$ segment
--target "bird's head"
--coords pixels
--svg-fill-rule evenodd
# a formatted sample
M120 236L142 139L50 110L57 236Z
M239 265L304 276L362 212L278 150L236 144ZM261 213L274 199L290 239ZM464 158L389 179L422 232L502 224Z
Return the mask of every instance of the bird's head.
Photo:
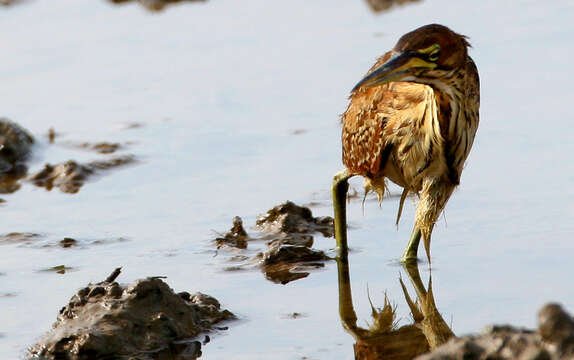
M430 83L439 79L452 71L465 66L467 57L467 49L470 45L465 36L456 33L444 26L436 24L432 24L421 27L402 36L392 50L386 54L362 80L353 88L353 92L359 89L382 85L390 82L405 81L424 83Z

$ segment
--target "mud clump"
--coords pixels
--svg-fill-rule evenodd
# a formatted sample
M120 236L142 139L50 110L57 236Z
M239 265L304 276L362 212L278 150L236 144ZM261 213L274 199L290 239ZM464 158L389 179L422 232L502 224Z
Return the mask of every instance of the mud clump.
M151 11L160 11L164 9L167 5L183 2L204 2L207 0L137 0L135 1L147 9ZM117 4L121 4L129 2L132 2L132 0L108 0L112 3Z
M419 360L424 360L495 359L499 360L510 359L537 360L574 360L574 319L557 304L547 304L539 312L538 316L539 326L538 331L519 329L509 326L492 326L486 329L482 334L461 337L452 339L432 352L415 358Z
M373 12L382 12L388 10L394 6L396 5L401 6L406 4L408 3L419 2L422 0L366 0L367 3Z
M69 161L55 165L47 164L45 166L42 170L30 176L29 180L37 186L44 187L48 190L50 190L54 187L59 188L62 192L69 193L77 193L89 175L93 174L93 170L86 166L79 164L71 159Z
M312 249L309 247L302 245L294 245L282 243L281 241L275 241L268 245L267 251L262 255L262 261L265 266L271 266L282 262L293 263L319 261L326 260L329 258L321 251Z
M84 165L71 160L56 165L46 164L44 168L38 172L32 175L28 178L35 186L44 187L49 191L55 187L59 188L62 192L69 193L77 193L87 180L101 170L106 170L135 162L135 157L129 155L101 161L94 161Z
M27 158L31 151L31 148L34 142L33 138L27 131L17 124L4 118L0 118L0 173L5 173L14 172L17 166L23 163Z
M311 233L318 232L327 237L333 237L333 219L329 217L313 217L311 210L306 207L298 206L289 200L271 209L264 214L259 216L256 221L256 228L263 232L270 234L274 237L267 245L267 249L264 253L260 254L263 272L268 280L283 284L306 277L310 274L307 270L325 267L323 261L331 259L323 251L312 249L314 239Z
M20 180L26 176L27 170L25 163L31 152L34 139L27 131L17 124L4 118L0 118L0 193L8 194L16 191L20 189Z
M72 238L67 237L58 242L59 246L60 246L63 248L69 248L74 247L78 245L78 241Z
M574 319L557 304L548 304L540 310L538 315L539 327L538 332L544 341L555 344L560 352L573 358L574 358Z
M261 231L269 233L298 234L306 234L316 232L321 232L325 237L333 237L333 219L330 217L320 217L314 218L310 209L306 207L299 206L290 201L288 201L270 209L264 214L259 216L256 221L256 228Z
M0 235L0 245L9 244L22 244L27 245L35 242L42 238L40 234L28 232L13 232L9 233Z
M73 267L71 267L64 265L58 265L56 266L55 266L38 270L38 272L46 273L50 273L65 274L71 271L76 271L77 269Z
M215 239L218 249L223 247L246 250L249 242L260 240L266 241L266 249L251 257L237 255L233 257L249 264L255 263L270 281L283 284L306 277L310 274L308 270L324 267L324 261L331 259L323 251L312 248L314 242L313 233L318 232L327 237L333 234L333 219L329 217L313 217L310 209L296 205L292 202L288 201L271 209L257 219L255 228L264 234L258 238L249 236L242 226L242 222L239 217L235 217L230 231L223 236ZM243 266L239 265L232 268L232 270L238 270Z
M102 358L161 359L195 359L201 355L201 343L192 339L203 332L215 329L221 330L226 329L213 326L222 321L235 319L234 315L227 310L221 310L221 306L217 300L205 294L183 292L176 294L159 276L138 280L125 287L114 281L121 271L117 268L105 281L95 284L91 284L79 290L60 311L52 330L35 345L30 348L28 358L33 359L98 359Z
M235 216L233 220L233 225L231 229L227 233L221 237L216 238L216 242L219 249L224 246L229 246L241 249L246 249L247 247L248 234L243 227L243 223L241 218L239 216Z

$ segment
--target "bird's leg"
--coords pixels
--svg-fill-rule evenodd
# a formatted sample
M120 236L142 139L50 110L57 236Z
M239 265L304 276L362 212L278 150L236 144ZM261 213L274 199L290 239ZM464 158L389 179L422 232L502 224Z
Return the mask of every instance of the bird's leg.
M346 169L337 173L333 178L332 191L332 196L334 212L334 232L337 246L341 255L347 253L348 246L347 246L346 223L346 200L348 188L348 180L351 176Z
M405 250L401 258L401 262L405 263L409 263L416 262L417 258L417 253L421 236L421 230L415 225L411 234L409 241Z

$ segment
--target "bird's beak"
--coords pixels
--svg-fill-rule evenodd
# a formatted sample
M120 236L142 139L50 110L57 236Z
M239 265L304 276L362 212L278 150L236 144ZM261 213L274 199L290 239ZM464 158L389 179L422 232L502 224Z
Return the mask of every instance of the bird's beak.
M437 65L434 63L428 62L419 57L417 52L410 51L406 52L393 54L390 59L359 81L352 90L352 93L361 88L367 88L384 84L395 81L402 81L421 70L434 69Z

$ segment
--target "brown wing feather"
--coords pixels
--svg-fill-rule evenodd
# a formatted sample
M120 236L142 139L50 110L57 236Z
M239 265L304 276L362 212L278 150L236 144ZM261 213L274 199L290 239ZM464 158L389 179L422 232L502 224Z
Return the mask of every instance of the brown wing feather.
M380 86L359 90L351 94L349 106L342 117L343 127L342 141L343 147L343 162L350 172L372 178L385 176L402 186L412 188L411 182L424 168L431 151L438 151L439 146L434 147L428 143L438 141L433 131L433 114L436 114L434 94L428 85L406 82L396 82ZM371 71L389 58L389 52L372 67ZM385 168L385 174L381 173Z

